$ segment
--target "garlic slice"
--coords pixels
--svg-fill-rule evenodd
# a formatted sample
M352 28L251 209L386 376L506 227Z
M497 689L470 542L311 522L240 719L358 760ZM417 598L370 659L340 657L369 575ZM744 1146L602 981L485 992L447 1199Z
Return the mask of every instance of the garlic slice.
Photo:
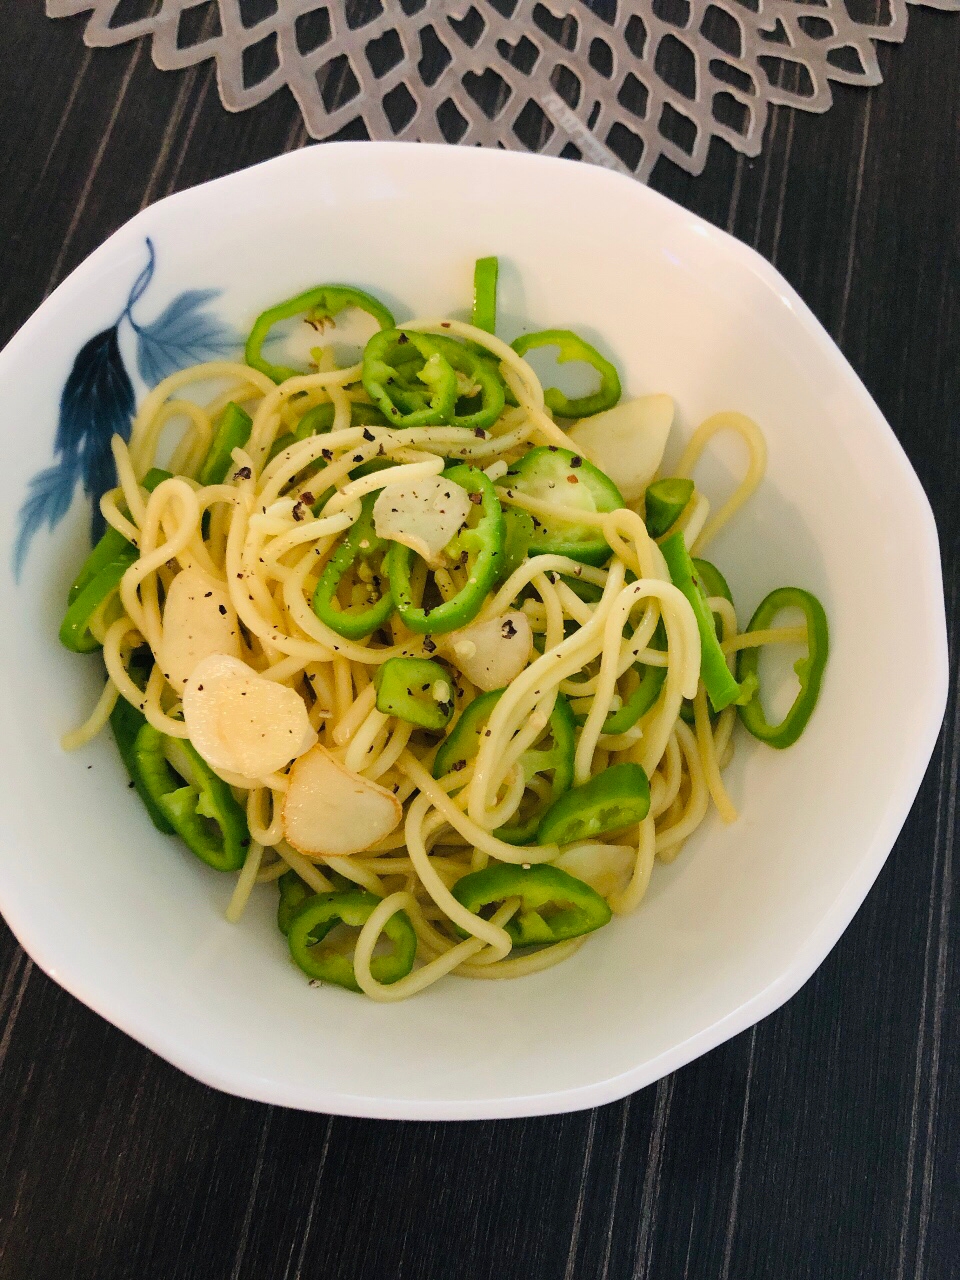
M326 748L318 744L294 763L283 805L283 822L286 840L297 850L308 855L343 856L361 852L391 833L401 821L403 807L392 792L344 767Z
M253 779L261 778L281 768L311 748L318 738L310 724L305 702L296 691L262 676L236 657L214 653L198 664L186 685L183 696L184 718L190 741L198 752L212 767Z
M630 881L638 851L633 846L606 844L599 842L587 842L571 846L553 861L554 865L588 884L606 899L623 891Z
M505 687L528 665L532 648L532 632L527 615L519 611L513 611L447 634L442 639L441 649L470 681L484 692Z
M389 485L382 489L373 509L375 531L379 537L395 541L410 548L433 568L440 567L442 551L465 523L471 508L470 496L462 486L441 476L422 476L408 482Z
M674 402L668 394L655 394L623 402L609 410L581 420L572 426L567 433L571 440L582 449L587 459L607 475L617 486L626 502L632 502L641 497L660 466L674 415Z
M174 688L181 691L197 665L211 654L216 653L240 657L240 635L237 617L225 585L197 568L188 568L180 571L173 579L166 596L163 614L163 630L157 656L161 671Z

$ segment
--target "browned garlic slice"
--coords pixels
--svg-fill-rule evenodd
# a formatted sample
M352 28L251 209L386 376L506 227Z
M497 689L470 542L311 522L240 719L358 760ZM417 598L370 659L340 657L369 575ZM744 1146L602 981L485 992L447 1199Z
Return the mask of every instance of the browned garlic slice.
M441 476L423 476L412 480L386 486L381 492L374 505L373 511L375 531L379 537L395 541L410 548L432 567L439 567L443 550L466 521L471 508L470 496L462 486Z
M253 779L261 778L283 767L314 745L318 736L310 725L305 702L296 691L260 675L245 663L230 655L214 654L198 664L186 685L183 696L184 719L191 743L203 758L215 768Z
M630 881L638 851L632 846L587 842L569 847L554 861L554 865L588 884L605 898L622 892Z
M369 780L348 770L324 747L318 744L294 763L283 805L284 836L292 846L304 854L342 856L361 852L391 833L402 819L402 806L392 792Z
M674 414L673 399L667 394L655 394L623 402L611 409L581 420L570 428L567 434L583 451L587 459L607 475L617 486L626 502L630 503L641 497L660 466Z
M181 691L197 665L211 654L217 653L240 657L240 637L237 617L225 585L197 568L182 569L173 579L165 599L161 642L156 656L165 677L174 688Z
M532 633L528 617L520 611L513 611L466 627L442 637L442 650L473 684L485 691L502 688L515 678L528 664L532 648Z

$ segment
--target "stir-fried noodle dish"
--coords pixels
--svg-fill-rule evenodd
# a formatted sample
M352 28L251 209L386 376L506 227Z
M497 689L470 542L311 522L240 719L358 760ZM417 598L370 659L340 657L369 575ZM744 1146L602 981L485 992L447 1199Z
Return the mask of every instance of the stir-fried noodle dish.
M128 442L112 441L119 484L100 503L108 527L73 582L60 637L70 650L102 654L107 680L95 711L63 744L79 748L108 725L152 824L236 882L227 917L238 921L252 893L279 894L277 920L294 962L308 977L389 1002L415 994L444 976L516 978L557 964L643 899L656 861L671 862L713 806L725 823L738 817L722 780L742 729L775 749L793 744L814 712L828 651L827 623L818 598L796 585L774 589L744 626L721 569L705 557L710 542L762 482L767 448L757 424L738 412L720 411L696 428L674 466L662 473L674 404L665 393L622 400L618 370L581 336L560 328L528 333L509 344L496 335L497 259L476 263L473 323L430 317L401 325L373 295L346 285L319 285L263 313L251 329L243 361L201 364L169 376L141 402ZM740 437L748 460L742 481L714 508L692 477L702 453L721 432ZM801 645L797 695L784 718L772 722L761 696L761 649ZM595 388L578 397L542 385L525 355L542 347L584 367ZM338 317L359 309L376 328L355 364L339 368L332 343ZM313 326L310 368L283 367L267 358L282 321Z

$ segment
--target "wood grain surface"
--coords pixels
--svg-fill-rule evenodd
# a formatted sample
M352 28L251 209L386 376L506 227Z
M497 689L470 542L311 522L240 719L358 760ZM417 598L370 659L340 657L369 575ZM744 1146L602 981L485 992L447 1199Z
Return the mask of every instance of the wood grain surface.
M615 1105L567 1116L489 1123L417 1124L331 1119L237 1100L194 1083L84 1008L38 971L0 925L0 1280L200 1280L836 1280L943 1280L960 1276L960 1004L954 868L959 737L952 695L942 739L906 828L862 910L814 978L779 1013L667 1079ZM906 44L880 50L885 84L870 91L836 88L834 108L822 117L776 109L761 158L749 162L718 143L699 179L662 166L654 186L760 249L792 282L837 340L892 424L931 498L941 534L951 642L956 638L960 511L960 17L915 8ZM38 0L8 0L0 6L0 343L9 337L64 275L138 209L166 194L307 143L295 106L285 93L238 117L222 111L210 65L161 75L142 44L89 52L81 42L82 19L48 21Z

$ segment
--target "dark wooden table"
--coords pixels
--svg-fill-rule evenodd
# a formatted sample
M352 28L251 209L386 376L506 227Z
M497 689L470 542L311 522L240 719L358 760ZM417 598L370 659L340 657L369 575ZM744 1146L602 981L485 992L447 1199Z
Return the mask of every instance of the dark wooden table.
M0 1279L289 1280L628 1280L943 1280L960 1275L960 927L952 888L959 750L957 707L952 696L941 742L905 830L862 910L814 979L778 1014L657 1085L592 1113L497 1123L418 1124L332 1119L237 1100L196 1084L98 1018L44 977L0 925ZM777 110L761 158L748 162L717 145L698 180L661 166L655 186L758 248L785 273L835 337L894 427L930 495L940 528L951 635L956 630L960 526L960 17L914 9L907 44L880 50L885 85L871 91L835 89L836 106L823 118ZM143 45L88 52L81 43L81 20L48 21L38 0L6 0L0 13L0 343L9 337L57 282L124 220L156 198L307 142L293 102L285 94L235 118L221 110L210 65L178 74L156 72Z

